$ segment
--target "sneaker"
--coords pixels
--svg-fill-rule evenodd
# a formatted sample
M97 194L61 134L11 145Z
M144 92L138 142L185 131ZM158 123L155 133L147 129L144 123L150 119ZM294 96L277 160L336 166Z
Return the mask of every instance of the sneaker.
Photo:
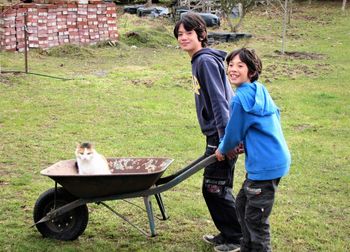
M214 250L217 252L236 252L240 251L240 245L238 244L226 243L228 244L222 244L214 247Z
M219 234L215 236L213 235L203 235L203 237L202 237L204 241L215 246L221 245L225 243L225 241L221 234Z

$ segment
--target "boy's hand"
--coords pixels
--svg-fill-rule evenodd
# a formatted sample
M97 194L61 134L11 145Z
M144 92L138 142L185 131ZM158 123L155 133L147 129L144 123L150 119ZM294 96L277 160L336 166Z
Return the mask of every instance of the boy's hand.
M237 147L227 152L226 155L230 160L236 158L236 157L238 154L237 152L236 154L236 149Z
M215 152L216 157L218 161L223 161L225 158L225 156L221 154L221 153L218 148Z
M234 148L234 152L238 155L241 154L245 152L244 150L244 146L243 142L241 142Z

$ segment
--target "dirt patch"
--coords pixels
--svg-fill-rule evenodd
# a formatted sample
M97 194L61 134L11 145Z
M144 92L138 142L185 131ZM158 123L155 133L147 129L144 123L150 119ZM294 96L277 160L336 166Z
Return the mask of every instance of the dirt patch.
M10 185L10 183L6 181L0 180L0 186L6 186Z
M183 88L187 90L191 90L192 88L192 78L189 76L185 76L187 77L175 77L173 81L174 85L174 86Z
M278 79L285 78L295 79L301 76L308 76L314 77L318 76L322 73L326 73L331 71L333 67L329 64L323 62L328 57L327 55L310 52L285 52L285 54L281 54L280 50L276 50L273 54L264 55L264 58L271 58L265 62L267 64L263 67L262 76L265 80L266 83L268 83ZM311 60L308 62L302 61L304 60Z
M313 70L313 69L306 65L291 65L284 63L276 63L278 64L273 64L266 66L264 70L263 68L263 73L262 77L265 78L265 82L268 83L273 81L284 77L288 77L292 79L296 79L299 76L306 76L304 75L312 76L316 75L317 72Z
M108 75L108 71L103 70L99 70L95 72L94 71L94 75L101 78L106 77Z
M308 124L296 124L298 125L294 125L293 127L295 131L300 132L308 130L314 131L314 132L318 130L315 126Z
M152 80L133 80L130 82L134 85L138 86L143 85L149 88L150 88L154 85L154 81Z
M278 50L275 50L274 53L279 56L283 56L295 59L301 59L314 60L318 60L327 58L326 55L322 54L315 53L309 52L290 52L286 51L283 55L282 52Z
M18 72L1 72L0 75L0 84L2 84L6 86L13 86L14 84L12 78L16 76L20 76L25 74L24 73Z
M321 25L330 25L334 22L332 20L328 18L312 16L302 15L293 15L293 18L297 20L300 20Z

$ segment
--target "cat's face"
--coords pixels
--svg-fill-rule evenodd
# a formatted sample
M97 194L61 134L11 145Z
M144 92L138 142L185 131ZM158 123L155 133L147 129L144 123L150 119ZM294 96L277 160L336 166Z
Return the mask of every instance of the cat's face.
M84 143L82 144L78 144L76 150L75 155L76 153L76 157L82 160L86 160L88 161L92 159L94 153L94 149L92 145L88 143Z

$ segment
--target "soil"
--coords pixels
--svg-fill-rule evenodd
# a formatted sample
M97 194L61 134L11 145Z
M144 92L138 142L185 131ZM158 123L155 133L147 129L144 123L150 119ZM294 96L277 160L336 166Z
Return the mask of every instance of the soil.
M333 68L329 64L322 62L314 62L317 64L306 64L303 62L298 62L298 61L307 59L308 60L316 60L316 61L324 59L326 56L321 54L300 52L286 52L284 56L277 50L278 55L265 55L265 57L284 57L286 61L277 63L273 60L269 61L271 63L264 66L262 73L262 78L265 83L270 83L275 80L277 80L284 77L288 77L292 79L296 79L300 76L316 76L321 73L328 72Z
M137 86L139 85L143 85L149 88L151 88L154 84L153 80L132 80L132 82L131 80L132 84Z
M309 124L298 124L300 125L295 125L294 128L295 131L301 132L307 130L317 131L317 127L313 126Z
M295 59L310 59L310 60L325 59L327 55L314 53L304 52L287 52L289 51L284 52L284 55L279 50L275 50L274 53L280 56L287 56L287 57Z
M0 72L0 84L3 84L7 86L12 86L13 84L12 80L11 82L11 77L14 76L20 75L24 75L24 73L14 71L12 72Z

